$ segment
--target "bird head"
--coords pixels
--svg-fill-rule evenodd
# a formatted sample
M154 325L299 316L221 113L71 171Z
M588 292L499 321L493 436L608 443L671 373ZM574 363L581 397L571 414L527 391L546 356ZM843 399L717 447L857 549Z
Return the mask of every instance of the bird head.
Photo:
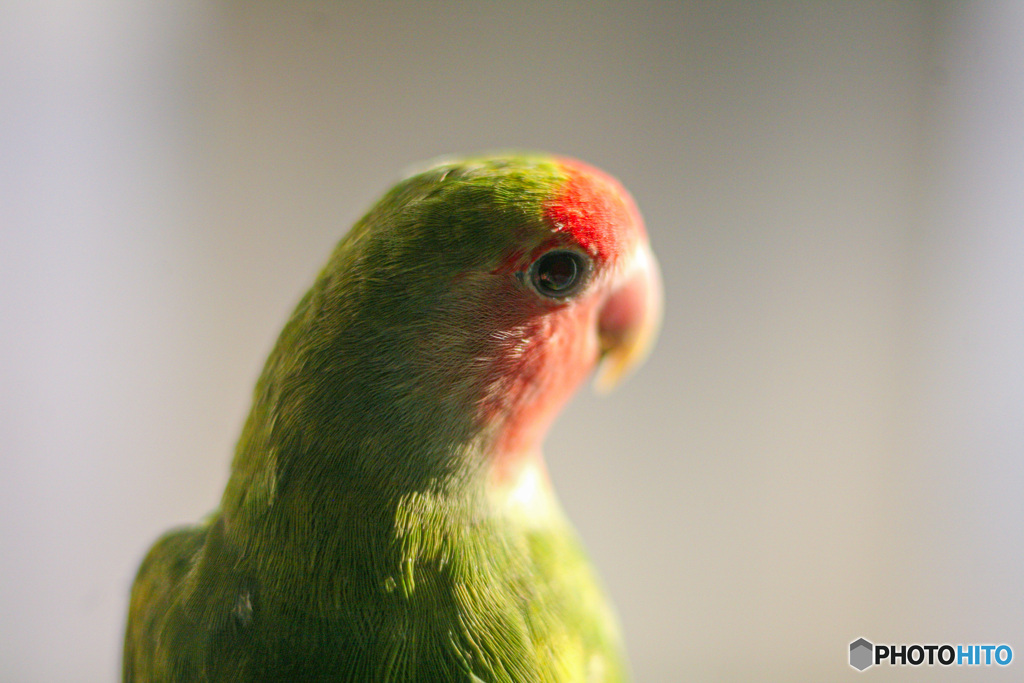
M525 454L538 453L541 440L562 406L588 374L595 373L595 388L607 393L644 360L657 335L661 319L662 293L659 271L639 212L627 191L611 176L579 161L558 157L498 156L439 164L424 174L430 179L432 210L418 206L420 231L444 233L430 258L433 272L448 272L436 301L448 324L433 326L443 334L433 337L438 383L460 364L466 381L455 384L466 389L478 423L491 437L495 461L513 461Z
M484 467L501 479L511 478L524 462L540 462L540 445L553 419L578 386L596 370L596 388L607 392L643 360L656 335L661 317L661 282L640 214L628 193L611 176L576 160L540 155L509 154L438 162L396 184L346 235L284 329L257 387L257 398L235 460L238 481L255 480L269 472L313 482L331 470L341 479L404 486ZM276 490L275 477L264 488Z

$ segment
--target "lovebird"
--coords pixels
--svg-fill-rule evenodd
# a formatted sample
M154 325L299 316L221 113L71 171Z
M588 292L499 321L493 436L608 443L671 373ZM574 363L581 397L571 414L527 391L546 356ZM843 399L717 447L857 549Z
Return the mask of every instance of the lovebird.
M605 682L628 680L629 672L617 617L570 523L557 502L542 456L542 439L562 406L593 371L598 389L609 389L642 360L656 336L661 316L661 281L640 214L627 191L610 175L576 160L541 154L503 154L438 162L396 184L346 233L284 327L259 378L219 508L198 525L173 530L157 541L143 561L132 587L123 658L124 682L336 681Z

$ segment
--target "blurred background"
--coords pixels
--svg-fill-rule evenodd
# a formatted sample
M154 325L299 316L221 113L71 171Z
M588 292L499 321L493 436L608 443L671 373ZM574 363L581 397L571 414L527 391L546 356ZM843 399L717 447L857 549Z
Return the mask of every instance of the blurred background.
M841 680L861 675L847 665L848 643L862 636L875 643L1007 643L1016 653L1009 668L870 669L874 680L969 680L1018 678L1024 651L1024 37L1024 4L1017 2L394 2L91 2L6 0L0 14L0 682L116 681L129 585L145 549L167 527L197 520L217 504L257 373L286 317L343 232L408 166L441 154L514 147L570 154L607 169L632 190L645 216L667 287L664 333L649 363L614 395L599 399L584 390L558 422L545 447L555 484L619 607L637 681Z

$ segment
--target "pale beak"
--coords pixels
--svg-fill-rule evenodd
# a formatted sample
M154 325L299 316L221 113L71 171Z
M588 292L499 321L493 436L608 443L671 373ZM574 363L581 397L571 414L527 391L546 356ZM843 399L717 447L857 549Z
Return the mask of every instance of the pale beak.
M662 285L658 265L647 243L639 246L625 279L611 294L599 309L597 322L601 356L594 380L594 389L600 393L610 392L626 376L643 362L653 346L659 332L662 315Z

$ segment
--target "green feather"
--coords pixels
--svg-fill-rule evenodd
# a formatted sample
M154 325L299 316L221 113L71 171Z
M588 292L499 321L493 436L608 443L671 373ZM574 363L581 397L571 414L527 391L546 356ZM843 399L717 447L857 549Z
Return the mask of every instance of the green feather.
M397 184L343 239L285 327L259 379L219 511L198 527L173 531L158 541L142 564L132 591L124 660L124 681L624 681L625 660L615 619L575 535L546 486L539 486L529 507L493 491L486 476L493 426L481 422L476 406L506 341L479 321L502 321L501 303L480 296L482 276L551 235L542 208L566 177L551 158L514 156L471 159L438 165Z

